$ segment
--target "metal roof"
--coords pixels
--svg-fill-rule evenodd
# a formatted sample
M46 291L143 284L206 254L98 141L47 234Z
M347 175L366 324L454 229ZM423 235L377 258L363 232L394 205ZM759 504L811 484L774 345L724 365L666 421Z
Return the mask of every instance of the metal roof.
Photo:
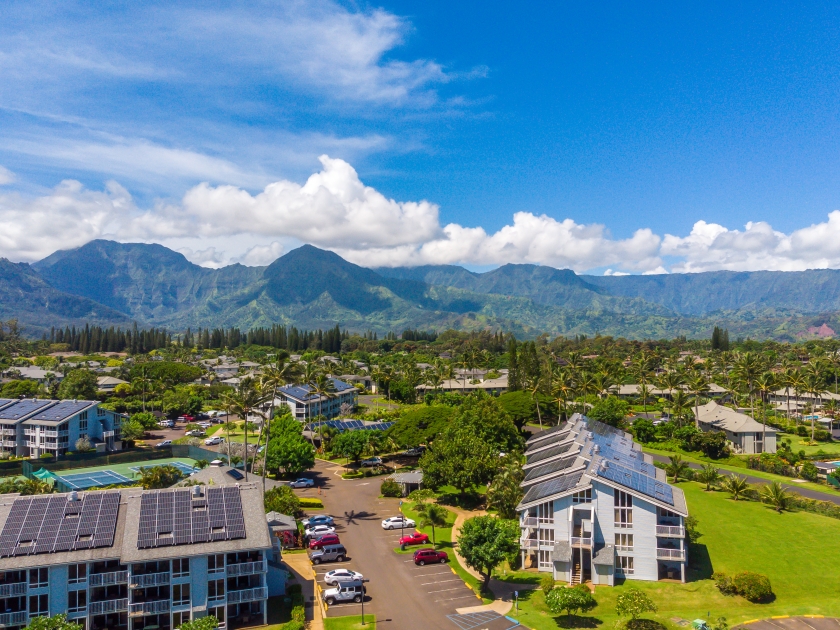
M57 401L52 400L24 399L15 403L0 410L0 420L4 420L19 421L50 406L54 405Z
M97 401L77 401L63 400L28 419L29 421L38 421L59 422L69 418L97 404Z

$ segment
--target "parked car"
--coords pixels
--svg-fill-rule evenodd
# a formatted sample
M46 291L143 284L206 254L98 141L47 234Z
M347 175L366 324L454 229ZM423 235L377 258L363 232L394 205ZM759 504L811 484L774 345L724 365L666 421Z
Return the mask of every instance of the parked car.
M423 566L426 564L440 563L444 563L448 561L448 554L442 551L438 551L430 548L425 548L416 550L413 555L413 560L416 565Z
M381 457L372 457L362 460L361 465L363 467L373 467L380 466L384 463Z
M390 517L382 521L382 528L388 530L407 528L412 528L416 527L415 521L409 518L402 516L396 516L394 517Z
M429 538L427 534L415 531L414 533L406 535L401 537L399 541L400 546L405 546L421 544L429 544Z
M426 448L420 447L414 447L407 450L402 454L406 456L417 457L421 456L424 452Z
M335 533L335 528L327 525L316 525L310 528L306 528L304 531L305 536L310 539L321 535L326 534Z
M162 420L158 422L158 424L161 428L172 428L175 426L175 422L172 420Z
M170 440L165 440L161 442L156 444L155 446L158 447L163 447L168 446L172 444L172 441Z
M315 486L314 480L306 478L299 478L289 483L289 486L293 488L307 488Z
M334 521L332 517L328 515L323 514L319 514L308 518L301 521L305 528L307 528L316 525L334 525Z
M187 431L184 436L197 437L206 437L206 433L202 430L196 429L195 430Z
M312 539L309 543L309 549L318 549L328 545L340 544L339 536L333 533L334 534L325 534L319 537Z
M311 549L307 552L311 562L316 565L325 562L342 562L346 559L347 553L345 547L339 543L334 545L326 545L320 549Z
M352 571L348 569L335 569L324 574L324 582L329 585L334 585L340 582L355 581L359 581L363 580L363 575L360 573Z
M190 423L195 421L195 417L190 415L184 415L183 418L186 422Z
M207 429L211 427L213 425L208 421L203 421L199 423L198 423L201 428Z
M216 445L221 444L224 442L224 438L216 436L208 438L204 441L205 445Z
M352 601L356 603L361 603L365 593L365 589L363 583L357 579L352 581L339 582L336 587L325 591L323 595L325 602L329 605L333 605L340 602Z

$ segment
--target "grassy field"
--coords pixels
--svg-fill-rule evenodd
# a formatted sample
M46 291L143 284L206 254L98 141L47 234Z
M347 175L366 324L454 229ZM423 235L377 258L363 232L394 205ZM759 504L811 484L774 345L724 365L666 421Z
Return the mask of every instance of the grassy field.
M678 628L675 620L726 617L730 624L779 615L821 614L828 616L840 616L840 521L806 512L778 514L763 504L742 501L735 502L722 492L704 492L698 483L684 482L678 485L685 491L690 513L698 519L699 539L690 551L693 562L688 583L632 582L631 586L647 592L659 608L657 615L647 615L667 628ZM712 572L736 573L745 569L769 576L776 598L771 604L752 604L739 597L728 597L720 594L709 577ZM547 609L541 591L523 592L518 618L525 625L538 630L569 626L565 616L554 617ZM588 614L573 621L575 626L612 628L618 619L615 613L615 599L629 584L613 587L597 587L595 595L599 605Z
M810 433L808 437L803 437L796 434L784 433L779 433L777 436L777 444L781 444L785 440L791 440L791 450L797 453L804 451L807 456L816 455L824 456L831 460L833 458L840 459L840 443L836 442L819 442L814 445L808 444Z
M376 620L374 615L370 614L365 614L365 626L361 622L361 615L356 615L328 618L324 619L324 626L325 630L348 630L371 629L376 629Z

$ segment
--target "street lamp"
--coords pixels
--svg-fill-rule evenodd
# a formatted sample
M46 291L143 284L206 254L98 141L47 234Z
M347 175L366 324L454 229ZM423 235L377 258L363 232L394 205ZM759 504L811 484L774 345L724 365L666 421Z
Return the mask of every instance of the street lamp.
M361 582L363 583L362 600L362 611L361 615L362 617L361 624L366 625L364 614L364 604L366 592L366 588L364 587L364 583L369 583L371 579L362 579Z

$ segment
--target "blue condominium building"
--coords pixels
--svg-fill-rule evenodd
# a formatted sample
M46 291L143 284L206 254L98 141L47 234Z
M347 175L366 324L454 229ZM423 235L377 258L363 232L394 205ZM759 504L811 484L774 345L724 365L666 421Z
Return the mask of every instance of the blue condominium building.
M358 400L358 388L336 378L330 378L334 390L328 393L315 393L309 385L288 385L278 389L275 404L279 405L284 404L290 408L293 416L297 419L303 421L322 416L330 419L340 416L341 405L348 405L355 408Z

